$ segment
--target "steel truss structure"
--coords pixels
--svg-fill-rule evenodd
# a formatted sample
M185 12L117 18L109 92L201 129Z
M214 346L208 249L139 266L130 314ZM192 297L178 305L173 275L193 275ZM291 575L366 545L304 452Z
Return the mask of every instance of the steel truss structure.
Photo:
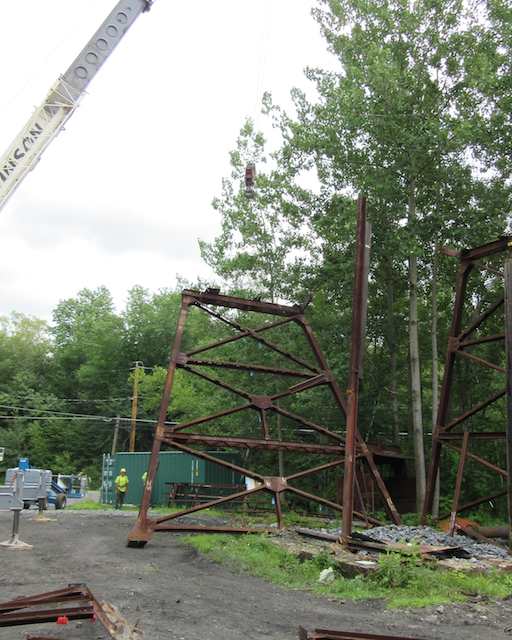
M288 410L279 405L278 401L320 386L329 387L340 418L340 426L345 420L347 411L345 398L327 363L316 338L304 315L304 308L222 295L215 289L209 289L204 292L184 289L175 337L162 398L145 488L137 522L128 536L128 546L144 546L156 532L194 530L246 532L247 529L223 527L206 527L168 522L181 516L264 492L273 495L278 527L283 528L281 496L286 491L339 512L344 511L340 504L299 489L293 484L295 480L344 465L344 440L343 436L320 424ZM152 488L162 444L230 469L254 480L255 487L185 509L177 513L153 519L148 516ZM212 414L173 426L166 426L167 415L177 367L241 398L242 404ZM264 475L211 455L197 447L299 452L315 455L332 456L333 460L284 477ZM191 308L197 309L231 328L235 334L221 340L185 352L181 351L186 322ZM206 359L203 354L245 338L251 340L288 362L287 369L271 365ZM204 371L205 367L209 371L213 369L265 374L280 380L291 378L299 381L274 395L259 395L239 388ZM189 430L241 412L247 412L258 418L255 437L239 437L231 435L207 435ZM374 460L374 455L395 457L396 453L367 444L356 430L356 459L366 462L382 496L388 513L395 523L400 523L400 518ZM264 336L269 331L289 324L298 326L312 354L314 365ZM276 439L271 433L269 418L271 414L279 415L323 437L329 443L315 443L293 440ZM274 319L255 328L243 327L230 310L259 314ZM378 523L364 513L354 514L372 524ZM219 310L228 310L223 316Z
M459 266L456 283L454 305L436 426L433 436L433 446L423 513L423 522L432 509L436 479L439 471L442 451L446 448L459 454L459 460L450 517L450 532L454 532L457 527L457 514L503 496L508 496L509 514L509 526L512 526L512 492L510 468L512 463L512 261L512 238L507 236L485 245L459 252L447 251L448 255L459 257ZM495 387L496 391L467 410L456 410L456 363L464 360L505 376L506 380ZM460 503L465 467L469 459L498 475L505 483L505 488L490 495L482 496L465 504ZM503 290L475 317L472 301L470 275L484 273L504 282ZM484 411L502 398L506 398L507 406L506 430L497 432L485 430ZM471 450L473 445L486 441L504 442L507 450L507 470L501 467L481 454ZM500 342L505 345L506 367L474 354L473 348ZM486 323L498 320L504 331L487 336L484 328ZM504 255L504 270L488 263L490 257ZM504 312L504 321L497 315ZM463 326L465 320L468 324Z

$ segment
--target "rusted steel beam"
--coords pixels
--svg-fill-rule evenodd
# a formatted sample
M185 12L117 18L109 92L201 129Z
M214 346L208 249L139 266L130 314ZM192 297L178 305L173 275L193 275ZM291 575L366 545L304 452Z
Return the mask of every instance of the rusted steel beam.
M509 544L512 548L512 240L509 239L507 246L507 255L505 261L504 273L505 323L505 334L507 385L507 411L506 434L507 482L507 497L508 513L509 535Z
M177 361L179 355L189 309L189 305L183 302L179 314L176 332L160 406L158 419L145 486L137 520L128 537L127 545L133 547L144 546L151 537L152 533L148 512L150 505L153 486L157 470L159 454L161 446L161 437L166 429L165 424L167 420L167 413L170 401Z
M225 467L244 475L264 483L265 476L253 471L247 469L241 466L216 457L206 452L194 449L174 440L172 442L172 447L190 454L194 456Z
M477 329L478 329L485 320L495 313L500 306L504 303L504 297L502 296L494 302L488 309L483 312L475 319L473 321L470 326L465 329L457 336L457 341L462 342L463 341Z
M423 507L421 519L422 523L426 523L427 515L432 512L435 485L439 470L441 457L441 445L438 436L444 429L448 419L451 390L454 376L455 358L455 352L448 347L445 362L444 372L437 414L437 424L434 430L432 452L428 473L425 500ZM460 263L457 275L454 306L449 334L449 345L451 340L458 339L461 332L463 309L469 276L473 268L473 263Z
M301 327L310 346L321 371L328 371L329 369L326 359L312 330L308 323L306 323L304 319L297 320L297 322ZM330 381L330 388L336 403L345 417L346 417L347 410L346 401L336 380L332 377Z
M275 508L276 512L277 525L279 530L282 530L284 527L283 514L282 512L281 497L279 492L276 492L273 497L274 497Z
M328 463L327 463L299 472L290 475L286 477L287 482L288 481L304 477L308 475L316 473L338 466L342 465L344 462L344 458L341 458Z
M221 411L186 422L179 423L170 428L166 428L166 433L175 433L191 427L213 421L248 409L252 409L255 407L251 403L232 408Z
M300 306L289 306L278 304L224 295L215 293L194 291L195 290L183 290L183 299L190 304L196 303L238 309L244 311L249 311L277 316L293 317L302 312Z
M364 313L366 309L364 297L365 285L367 290L368 270L369 259L368 261L366 246L366 198L359 197L357 207L356 257L352 307L352 320L350 378L347 396L347 419L345 441L345 455L343 489L343 501L342 530L340 540L343 544L347 544L352 534L352 523L354 503L354 487L359 405L358 401L360 372L362 353L363 327L365 323Z
M455 532L456 522L456 517L458 510L462 484L462 479L469 446L469 434L466 430L464 434L457 472L455 490L454 494L451 514L450 518L449 535L453 536Z
M202 310L240 332L239 335L229 337L209 344L187 353L188 357L238 340L242 338L249 337L262 344L274 351L309 370L316 373L318 371L308 363L283 349L274 343L264 338L260 334L270 329L278 327L293 321L295 321L296 317L287 318L252 329L242 327L239 323L224 317L201 305L194 305Z
M288 486L288 491L314 502L321 504L341 513L343 512L343 507L331 501L325 499L313 494L304 491L292 486ZM368 518L369 522L377 526L382 524L382 522L374 518ZM354 515L363 520L366 519L364 515L358 511L354 511Z
M165 522L199 511L207 509L232 501L248 497L256 493L261 492L266 490L265 486L262 486L246 490L232 494L203 503L194 506L166 516L155 519L155 524L154 531L163 530L160 525Z
M496 401L502 397L506 394L506 389L503 389L489 397L489 398L477 404L473 407L464 413L450 421L443 429L443 431L449 431L459 424L463 422L470 417L474 415Z
M262 528L240 527L213 525L199 525L181 523L173 525L158 525L155 529L155 533L169 532L184 533L182 532L197 533L229 533L252 534L270 533L269 529Z
M212 377L205 373L193 368L186 365L180 365L180 368L187 371L192 374L207 381L228 391L234 394L249 400L251 399L251 395L244 391L236 388L229 384L223 381L216 378Z
M174 433L170 436L163 436L163 441L173 446L175 442L186 443L191 443L209 446L218 446L253 449L257 448L278 451L277 450L324 454L339 454L343 452L342 446L316 444L312 443L303 443L287 441L270 440L251 438L244 438L225 436L213 436L194 433Z
M493 471L499 475L505 478L508 476L507 471L493 464L487 460L473 453L468 451L467 454L467 458L474 460L481 465L486 467ZM458 452L460 454L462 450L451 442L448 441L444 444L451 449Z
M505 339L505 334L504 333L500 334L492 335L488 336L484 336L480 338L472 340L465 340L459 343L459 349L461 349L486 343L499 341Z
M370 633L365 633L350 631L345 631L321 629L317 629L308 632L303 627L299 627L299 632L298 636L299 640L422 640L422 639L402 636L378 634Z
M266 441L270 441L271 438L268 424L267 417L265 409L259 409L262 432L263 437Z
M316 387L321 385L328 384L329 382L324 373L321 373L304 381L296 384L281 392L271 395L272 400L278 400Z
M484 496L466 503L458 507L457 513L461 513L469 510L486 502L490 502L506 495L507 491L506 489L496 493ZM450 517L450 513L446 513L441 515L439 519L443 520Z
M506 432L490 432L482 431L480 432L468 432L471 439L480 440L493 440L504 439L506 436ZM437 436L440 441L449 440L456 440L464 438L464 432L455 432L445 432L441 433Z
M195 359L187 357L186 362L187 365L202 366L217 368L221 368L260 373L269 373L277 375L294 377L307 378L311 378L311 373L309 373L293 370L254 364L248 364L236 362L232 362L208 360Z
M41 609L29 611L21 611L14 613L7 613L0 616L0 628L34 624L50 623L56 622L59 617L66 617L71 620L93 619L95 615L94 609L92 605L86 605L74 607L60 607L48 609Z
M81 600L84 596L84 591L81 585L76 587L72 586L27 597L20 597L8 602L0 604L0 615L10 612L33 606L55 602L61 602Z
M496 240L474 248L463 250L462 249L460 259L464 262L473 261L501 253L506 250L511 236L503 236Z
M388 514L394 523L397 525L401 524L401 520L400 515L397 510L374 460L372 450L358 433L358 446L361 450L364 456L376 483L378 489L384 501L384 506Z
M482 366L495 370L501 373L505 373L506 369L473 354L469 352L461 350L456 351L460 357L461 356L471 360Z
M277 404L272 406L272 410L284 417L292 419L300 424L325 435L341 443L345 442L342 436L322 426L299 415L284 409Z

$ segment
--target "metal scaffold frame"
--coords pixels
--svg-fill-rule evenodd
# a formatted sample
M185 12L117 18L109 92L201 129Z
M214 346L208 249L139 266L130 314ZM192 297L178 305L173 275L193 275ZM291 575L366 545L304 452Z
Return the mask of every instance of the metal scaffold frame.
M321 386L329 387L340 417L340 425L346 420L347 406L342 392L330 369L313 332L305 317L303 308L222 295L217 290L209 289L203 292L184 289L175 337L162 398L145 488L137 522L128 536L128 546L144 546L152 537L155 532L192 530L246 532L246 528L212 527L168 522L181 516L264 492L272 494L279 529L283 527L281 495L288 492L342 513L343 509L341 505L317 495L306 492L292 484L294 480L345 464L345 441L341 435L318 423L287 410L278 404L279 400ZM255 487L188 508L176 513L153 519L148 514L159 454L162 444L230 469L255 480ZM243 402L237 406L170 427L165 425L177 367L241 398ZM253 449L327 455L333 456L333 460L284 477L264 475L212 455L196 446L249 450ZM290 362L293 369L260 364L203 359L202 354L243 338L251 339ZM273 395L257 395L238 388L203 371L205 367L267 374L272 376L297 378L298 382ZM190 308L198 309L234 330L234 335L184 353L180 350ZM188 431L194 427L245 411L256 413L259 419L259 437L246 437L207 435ZM398 525L400 518L375 462L374 455L394 457L397 453L366 444L355 425L351 432L355 435L355 454L352 464L359 460L365 460L380 492L391 519ZM281 440L273 438L269 428L268 417L270 413L277 414L313 431L330 440L331 444ZM263 335L268 331L288 324L298 326L305 337L314 359L314 366ZM233 309L274 317L273 321L254 328L244 327L231 315L221 315L219 309ZM372 525L379 523L366 514L354 513Z
M503 496L508 498L510 540L512 541L512 490L510 469L512 460L512 238L507 236L476 248L454 253L459 259L459 268L456 282L454 307L450 331L436 427L433 436L432 456L429 471L426 496L422 515L423 523L432 511L436 479L439 473L442 452L445 447L460 454L450 517L450 533L457 529L457 514ZM456 375L455 366L458 359L465 359L476 365L505 375L506 381L503 387L467 410L453 416ZM463 326L464 312L470 299L469 276L476 271L486 270L496 276L503 279L504 289L488 307L470 319L468 326ZM506 481L505 488L490 495L483 496L460 505L465 467L468 460L472 460ZM482 417L482 411L506 396L507 408L506 430L497 432L472 428L471 418ZM507 455L507 469L503 469L492 461L471 451L471 445L486 440L505 440ZM471 347L503 341L506 352L506 368L471 353ZM477 335L477 331L491 318L496 316L504 306L504 332L493 335ZM497 270L486 263L486 259L504 253L504 271Z

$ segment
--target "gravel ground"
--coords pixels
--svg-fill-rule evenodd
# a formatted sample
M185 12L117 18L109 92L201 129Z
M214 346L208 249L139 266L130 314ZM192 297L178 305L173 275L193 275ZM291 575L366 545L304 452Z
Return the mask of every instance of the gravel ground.
M459 546L470 554L474 559L510 559L510 554L503 546L475 541L465 536L459 535L450 536L442 531L428 527L397 525L388 525L370 529L364 532L365 536L377 542L398 543L418 543L436 546ZM320 530L337 536L341 534L341 528L333 528Z
M298 624L310 629L317 627L409 636L419 638L464 640L481 637L487 640L512 639L512 600L489 603L479 600L466 604L411 611L387 611L379 601L353 603L327 600L304 592L283 589L250 576L239 575L200 556L174 534L158 534L142 551L125 547L126 536L135 518L134 512L48 512L54 521L39 525L33 521L34 511L22 513L21 539L34 545L33 550L22 552L0 550L0 599L5 600L61 587L74 582L86 582L98 598L111 601L132 624L139 620L147 640L296 640ZM85 622L78 626L76 622L62 629L53 626L0 629L0 640L22 640L28 631L69 640L104 640L100 626ZM12 515L3 511L0 515L0 539L8 538Z
M492 544L484 543L473 541L466 536L458 535L451 536L441 531L428 527L422 527L389 525L375 528L368 531L367 535L373 539L384 542L392 542L396 543L405 542L413 542L444 546L459 546L469 553L475 558L509 558L508 551L503 547Z

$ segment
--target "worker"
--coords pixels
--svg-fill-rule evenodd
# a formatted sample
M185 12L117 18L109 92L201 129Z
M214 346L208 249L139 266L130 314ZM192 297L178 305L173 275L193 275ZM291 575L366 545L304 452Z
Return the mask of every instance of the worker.
M129 483L129 479L126 472L126 468L122 468L119 475L115 478L116 497L115 509L121 509L124 503L125 497L128 490Z

